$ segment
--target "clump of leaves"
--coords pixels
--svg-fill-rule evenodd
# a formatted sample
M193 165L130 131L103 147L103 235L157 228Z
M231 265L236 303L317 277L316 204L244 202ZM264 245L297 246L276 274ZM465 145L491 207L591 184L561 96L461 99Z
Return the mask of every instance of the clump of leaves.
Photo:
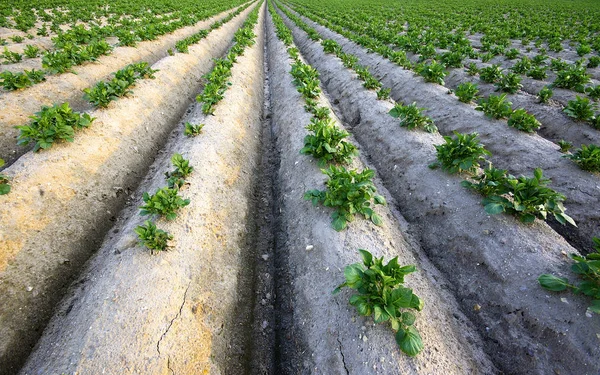
M584 89L584 91L588 96L594 100L599 100L600 98L600 85L596 85L594 86L589 86Z
M538 94L539 102L542 103L547 103L549 99L553 96L553 92L551 88L547 86L543 87Z
M380 100L386 100L390 98L391 90L391 88L387 88L381 87L377 92L377 99Z
M505 56L508 60L512 60L518 57L519 55L519 50L516 49L516 48L512 48L506 52L505 55Z
M585 44L581 44L577 47L576 51L579 56L583 56L591 52L591 48L589 45Z
M588 58L587 68L597 68L599 65L600 67L600 56L593 56Z
M506 94L501 94L500 96L494 95L489 95L488 98L483 98L478 101L478 105L475 110L483 111L485 115L491 118L498 119L509 117L512 112L512 103L506 99Z
M569 66L569 64L565 61L559 58L560 59L552 59L550 62L550 69L553 71L559 71L567 69Z
M557 72L557 76L553 84L553 86L561 88L571 89L575 89L589 82L590 80L590 75L586 71L586 67L581 67L574 65L572 65L564 69Z
M328 169L322 169L322 172L327 175L329 179L326 183L326 190L322 191L318 190L313 190L307 191L304 195L304 199L312 201L313 205L320 203L327 207L332 207L336 209L332 215L332 223L333 227L336 231L340 231L346 228L348 223L354 220L354 214L360 214L367 219L370 219L375 225L382 225L382 220L371 207L372 201L376 204L386 204L385 197L376 194L376 188L372 181L374 174L373 170L367 169L361 172L354 170L347 170L343 167L330 166Z
M40 52L40 48L36 46L32 45L26 45L25 49L24 50L24 54L29 58L37 58Z
M351 162L352 157L358 154L355 146L344 139L349 136L348 132L338 127L332 119L328 118L322 119L312 118L310 124L305 128L313 134L307 135L304 140L304 146L301 150L300 153L311 155L319 160L319 166L323 167L325 164L330 162L347 164Z
M476 183L463 181L463 186L474 189L484 195L482 203L487 214L497 214L503 212L515 215L524 223L531 223L537 218L546 220L548 214L552 214L557 221L563 225L567 223L576 226L574 220L565 213L565 209L562 202L565 200L565 196L546 186L551 181L543 177L543 171L539 168L534 169L534 176L530 178L523 176L517 178L501 170L490 167L486 169L482 175L475 177Z
M416 69L417 73L424 77L426 82L431 82L443 85L445 85L444 78L447 74L444 65L439 63L433 60L430 64L422 64L418 65Z
M18 35L13 35L15 36L11 36L10 39L15 43L19 43L23 42L24 38L23 37Z
M588 145L583 145L572 154L566 155L564 156L570 159L577 163L580 168L587 171L600 172L600 147L593 144Z
M411 289L403 286L405 276L416 271L415 265L400 266L396 257L390 260L387 264L383 264L383 258L374 258L368 250L358 249L364 262L347 265L344 270L345 282L338 286L332 293L337 294L344 286L356 290L360 293L349 298L349 303L355 307L361 316L373 316L375 323L383 323L389 321L395 334L396 341L401 351L410 356L415 356L421 352L423 348L422 340L414 325L417 316L409 309L421 311L423 307L423 302Z
M532 78L536 80L543 80L547 78L547 67L545 66L536 66L531 69L527 72L527 76Z
M194 168L189 165L189 160L183 158L181 154L176 153L172 156L171 161L176 170L170 172L165 172L165 176L167 180L168 186L170 188L175 188L180 189L185 183L185 179L193 172Z
M325 53L335 54L336 55L343 51L342 50L341 46L335 41L331 39L325 39L321 41L321 44Z
M169 234L169 233L157 228L155 224L151 220L146 220L144 225L136 227L134 231L137 234L140 241L140 245L144 246L151 250L152 254L155 251L164 251L168 249L169 245L169 241L173 240L173 236Z
M73 112L68 103L64 103L50 107L43 106L41 111L32 116L32 121L29 125L17 126L20 131L18 138L18 145L26 145L35 140L34 151L50 148L55 140L64 140L69 142L73 141L74 131L89 126L94 119L86 113L82 114L77 112Z
M341 53L339 56L344 66L345 67L349 69L355 69L358 63L358 58L355 56L351 54Z
M541 123L536 119L534 115L528 114L524 108L514 110L508 119L508 125L517 129L525 132L532 133L541 127Z
M507 73L500 78L496 84L496 91L502 91L507 92L513 94L517 92L521 87L522 89L521 78L519 74L513 73Z
M584 98L577 95L575 100L569 100L568 105L564 108L563 112L569 116L578 120L583 121L587 121L594 117L594 106L588 98Z
M190 203L190 199L184 199L178 195L180 189L164 187L158 190L154 195L149 195L146 191L143 195L143 201L146 203L140 207L140 215L144 216L147 215L158 215L165 216L166 220L171 220L175 219L177 215L176 211L181 208L186 206Z
M22 72L13 73L9 71L5 71L0 74L0 84L4 89L12 91L32 86L36 84L45 80L45 73L42 71L37 71L34 69L30 70L25 70Z
M503 77L502 69L500 65L494 64L494 65L480 69L479 76L480 74L480 79L487 83L495 83L500 81Z
M524 74L531 69L533 65L531 61L528 57L524 56L510 68L514 73L520 74Z
M4 64L8 64L17 63L21 61L22 59L22 54L16 53L18 52L13 52L9 51L7 47L5 47L4 50L3 54L0 55L1 58L2 56L5 60Z
M571 284L567 278L562 278L549 274L542 274L537 280L543 288L551 291L558 292L570 289L576 294L583 294L592 298L591 305L587 308L590 311L600 315L600 238L593 237L595 251L585 256L580 256L576 254L571 254L570 258L576 262L571 267L571 271L578 275L583 281L578 284L580 285Z
M471 76L475 76L476 75L479 73L479 69L476 64L472 62L473 63L469 63L466 68L467 73Z
M460 101L464 103L469 103L478 97L477 96L479 90L477 84L469 82L464 82L459 85L454 92Z
M198 135L201 134L202 129L204 126L204 124L192 124L188 122L185 123L184 135L189 137L193 137Z
M437 161L428 167L433 168L440 167L450 173L468 172L473 173L479 168L480 162L485 161L485 155L491 156L491 154L479 141L477 133L466 134L462 134L455 131L454 133L455 137L444 136L445 143L440 145L435 146L437 153Z
M0 195L4 195L9 193L11 189L10 182L10 177L9 177L2 173L0 173ZM2 159L0 159L0 168L4 166L6 162Z
M296 61L292 66L291 74L294 78L293 83L302 96L306 99L316 99L319 95L321 91L319 85L319 79L318 81L319 74L317 70L309 65L305 64L300 61Z
M367 67L360 66L356 66L358 67L355 67L355 71L360 79L364 82L363 85L366 88L371 90L378 89L381 87L381 83L370 73Z
M573 147L573 143L566 141L561 139L561 140L558 141L558 144L560 148L560 152L563 153L567 153Z
M438 130L430 117L426 116L422 113L425 108L419 108L414 102L411 104L406 106L401 103L396 103L394 107L388 112L392 117L400 119L400 124L402 127L406 127L411 130L419 128L431 133L435 132Z

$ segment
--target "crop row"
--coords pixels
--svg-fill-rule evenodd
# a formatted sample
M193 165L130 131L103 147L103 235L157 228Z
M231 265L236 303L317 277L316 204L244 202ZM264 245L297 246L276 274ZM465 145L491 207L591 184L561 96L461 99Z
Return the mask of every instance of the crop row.
M229 42L251 9L247 9L189 49L189 53L165 57L151 67L156 70L155 79L138 80L135 97L120 99L117 105L89 112L89 116L95 118L94 125L79 133L71 144L56 144L51 149L36 153L26 153L3 172L12 177L10 194L1 196L0 215L3 224L0 230L0 246L3 250L0 262L0 280L12 280L2 283L2 295L14 297L4 299L0 313L0 332L4 339L0 347L0 361L8 373L24 359L50 316L54 305L59 301L66 287L92 253L85 250L96 248L120 209L130 197L132 190L148 168L156 153L199 89L201 76L210 70L213 58L227 52ZM42 242L46 251L42 255L38 251ZM37 203L43 195L43 206Z
M425 137L408 130L403 131L388 113L395 107L377 99L376 94L365 93L355 75L342 71L343 61L327 58L321 46L310 41L315 35L294 31L294 38L300 49L321 74L329 95L338 102L338 107L352 127L352 131L374 163L407 220L420 228L421 242L429 257L449 279L465 313L477 324L480 334L491 339L485 341L486 351L503 370L510 372L531 368L543 372L546 366L555 366L559 362L549 359L565 351L565 345L575 345L559 366L578 368L583 362L593 374L594 363L584 353L593 347L595 331L589 332L582 314L589 305L591 314L596 307L579 299L583 304L579 311L565 311L557 296L547 296L538 284L537 277L547 271L563 274L566 267L560 251L575 252L548 226L520 224L516 221L477 213L477 198L461 187L461 179L435 171L427 172L427 166L436 155L433 145L443 143L439 136ZM565 314L565 318L581 328L569 327L569 334L564 338L561 333L547 335L535 348L537 358L547 358L533 365L523 353L523 343L537 342L536 333L525 328L530 322L554 331L561 320L556 314ZM392 74L394 66L380 61L378 75L386 76L382 82L392 82L392 96L397 97L397 90L418 91L423 84L413 85L411 76ZM361 61L367 61L368 54L350 43L335 37L346 52L353 51ZM513 316L519 324L499 325L493 322L510 322ZM581 316L573 320L566 317L572 314ZM319 33L334 34L317 27ZM589 343L576 349L584 340ZM595 264L594 255L587 259ZM548 315L548 309L552 310L552 319ZM434 100L444 98L435 94ZM578 361L568 356L579 356ZM548 351L542 355L541 347Z

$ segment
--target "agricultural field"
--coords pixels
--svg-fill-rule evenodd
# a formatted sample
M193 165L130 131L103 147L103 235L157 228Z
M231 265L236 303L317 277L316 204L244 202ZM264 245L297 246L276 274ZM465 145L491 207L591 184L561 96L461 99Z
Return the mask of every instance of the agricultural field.
M600 374L600 2L589 0L402 0L254 0L157 0L26 0L0 3L0 374L582 374Z

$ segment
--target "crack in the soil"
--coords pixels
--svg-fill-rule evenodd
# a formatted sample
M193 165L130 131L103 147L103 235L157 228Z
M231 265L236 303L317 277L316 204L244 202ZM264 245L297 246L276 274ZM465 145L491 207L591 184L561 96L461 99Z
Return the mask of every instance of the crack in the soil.
M161 336L157 343L157 351L160 357L161 354L160 349L160 344L163 339L169 331L173 324L176 319L181 316L182 310L186 302L187 297L187 293L191 284L191 280L188 284L184 293L183 300L178 312L175 316L170 322L164 333ZM168 366L171 371L170 367L169 358L168 359Z
M170 363L170 357L168 357L167 360L167 367L171 374L175 375L175 373L173 369L171 368Z
M336 339L339 345L339 349L342 359L343 364L347 375L349 375L349 371L346 365L345 358L343 351L342 344L338 337Z

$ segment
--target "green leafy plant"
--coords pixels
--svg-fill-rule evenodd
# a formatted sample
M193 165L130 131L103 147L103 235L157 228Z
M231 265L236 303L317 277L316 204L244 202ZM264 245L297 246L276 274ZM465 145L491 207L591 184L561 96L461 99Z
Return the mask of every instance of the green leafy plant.
M89 126L94 119L86 113L82 114L77 112L73 112L68 103L64 103L50 107L43 106L41 111L32 116L32 121L29 125L17 126L20 131L18 138L18 145L26 145L35 140L34 151L50 148L56 140L64 140L69 142L73 141L74 131Z
M184 135L189 137L193 137L198 135L201 134L202 129L204 126L204 124L192 124L188 122L185 123Z
M591 52L591 47L588 45L584 44L580 44L577 48L576 51L579 56L583 56Z
M466 134L462 134L455 131L454 133L455 137L443 136L445 143L440 145L435 145L437 153L437 162L430 165L430 169L440 167L450 173L468 172L473 173L479 168L479 163L485 161L485 155L491 156L491 154L479 141L477 133Z
M469 63L466 68L467 73L471 76L475 76L476 75L479 73L479 69L476 64L472 62L473 63Z
M564 69L557 72L557 76L554 82L553 81L553 86L561 88L571 89L575 89L589 82L591 77L587 73L585 67L581 67L574 65Z
M515 48L512 48L505 53L505 57L509 60L512 60L518 57L520 53L518 52L520 51Z
M422 114L423 108L418 108L415 102L406 106L400 103L396 103L394 107L388 112L392 117L400 119L400 124L402 127L406 127L410 130L419 128L431 133L438 131L431 118Z
M501 94L500 96L494 95L489 95L488 98L483 98L478 101L478 105L475 110L483 111L485 115L491 118L498 119L505 118L511 115L512 111L512 103L506 99L506 94Z
M546 289L551 291L558 292L570 289L576 294L582 294L591 297L592 301L588 309L596 314L600 314L600 238L593 237L595 251L585 256L581 256L576 254L571 254L570 257L575 262L571 267L571 271L576 274L583 280L579 285L571 284L567 278L562 278L549 274L543 274L539 276L538 281L541 286Z
M528 114L524 108L514 110L508 119L508 125L517 129L525 132L532 133L541 127L541 123L536 119L534 115Z
M323 39L325 40L321 40L321 44L325 53L335 54L339 54L342 50L341 46L335 41L331 39Z
M479 90L476 84L469 82L464 82L459 85L454 92L460 101L464 103L469 103L478 97L477 96Z
M349 69L353 69L357 66L358 62L358 59L355 55L343 53L339 56L344 66L345 67Z
M11 189L10 182L11 178L2 173L0 173L0 195L4 195L9 193ZM0 159L0 168L4 166L6 162L2 159Z
M424 77L425 81L428 82L436 83L440 85L445 85L444 78L447 74L444 65L439 63L433 60L430 64L423 64L419 65L416 69L417 73Z
M134 231L137 234L140 241L140 245L146 247L151 250L152 254L155 251L164 251L168 249L169 245L169 241L173 240L173 236L169 234L169 233L157 228L155 224L151 220L146 220L144 225L136 227Z
M169 172L165 172L165 176L167 180L168 186L170 188L175 188L180 189L185 183L185 179L193 172L194 168L189 165L189 160L184 159L181 154L176 153L172 155L171 161L176 170Z
M22 54L16 53L18 52L13 52L9 51L7 47L5 47L4 50L3 54L0 55L1 58L2 56L5 60L4 64L9 64L16 63L20 62L22 59Z
M582 169L588 171L596 172L600 172L600 147L593 144L588 145L581 145L581 148L577 149L573 154L566 155L564 156L572 160Z
M561 59L552 59L550 62L550 69L553 71L559 71L564 70L569 68L569 63Z
M387 88L381 87L377 92L377 99L380 100L386 100L390 98L391 90L391 88Z
M417 316L409 310L421 311L423 307L423 302L411 289L403 286L405 276L416 271L416 267L412 265L406 266L400 266L396 257L390 260L387 264L383 264L383 258L374 258L368 250L358 249L364 262L347 265L344 270L345 281L333 291L334 295L346 286L359 292L350 298L349 303L356 307L358 313L363 316L373 316L375 323L384 323L389 321L395 334L396 341L401 351L410 356L415 356L421 352L423 348L422 340L414 325Z
M520 74L524 74L531 69L533 65L531 61L528 57L524 56L512 66L511 69L514 73Z
M542 103L547 103L549 99L553 96L553 92L551 88L547 86L543 87L538 94L539 102Z
M566 141L561 139L561 140L558 141L558 144L560 148L560 152L563 153L567 153L573 147L573 143Z
M600 85L596 85L594 86L589 86L584 89L584 91L588 96L594 100L599 100L600 98Z
M565 200L565 196L546 186L551 181L543 177L543 171L539 168L535 169L534 176L530 178L523 176L516 178L502 170L488 168L479 176L475 177L476 183L463 181L463 186L477 190L485 196L482 202L487 214L497 214L503 212L515 215L524 223L531 223L537 218L546 220L548 214L552 214L557 221L563 225L567 223L576 226L574 220L565 213L565 209L562 202Z
M11 36L10 39L15 43L20 43L24 41L24 39L23 37L18 35L13 35L15 36Z
M502 68L498 65L494 64L494 65L480 69L479 75L481 80L487 83L495 83L500 81L503 77Z
M37 71L34 69L30 70L24 70L23 72L13 73L9 71L5 71L0 74L0 84L4 89L12 91L32 86L36 84L45 80L45 73L42 71Z
M140 215L144 216L147 215L158 215L165 216L166 220L171 220L175 219L177 215L176 211L181 208L186 206L190 203L190 199L184 199L178 195L180 189L164 187L158 190L154 195L150 195L146 191L143 196L144 205L140 206Z
M352 157L358 154L355 146L345 140L349 133L338 127L332 119L328 118L322 119L312 118L310 124L305 128L313 134L307 135L304 140L304 146L301 150L300 153L311 155L319 160L319 166L323 167L325 164L330 162L347 164L351 162Z
M547 67L545 66L536 66L532 68L527 72L527 76L532 78L536 80L543 80L547 78Z
M315 206L320 203L327 207L332 207L336 209L332 215L332 223L333 227L336 231L340 231L346 228L348 223L354 220L354 214L360 214L367 219L369 219L376 225L381 225L382 221L378 214L371 208L372 200L376 204L386 204L384 197L376 194L376 188L373 183L374 172L369 169L359 172L355 170L347 170L343 167L337 167L332 165L327 169L321 171L329 177L326 183L326 190L322 191L316 190L307 191L304 195L304 199L312 201Z
M26 45L25 49L24 50L24 54L29 58L34 58L38 57L40 52L40 48L36 46L32 45Z
M599 65L600 67L600 56L593 56L588 58L587 68L597 68Z
M564 108L563 112L569 116L578 120L583 121L588 121L594 117L594 106L588 98L584 98L576 95L576 99L568 101L568 105Z

